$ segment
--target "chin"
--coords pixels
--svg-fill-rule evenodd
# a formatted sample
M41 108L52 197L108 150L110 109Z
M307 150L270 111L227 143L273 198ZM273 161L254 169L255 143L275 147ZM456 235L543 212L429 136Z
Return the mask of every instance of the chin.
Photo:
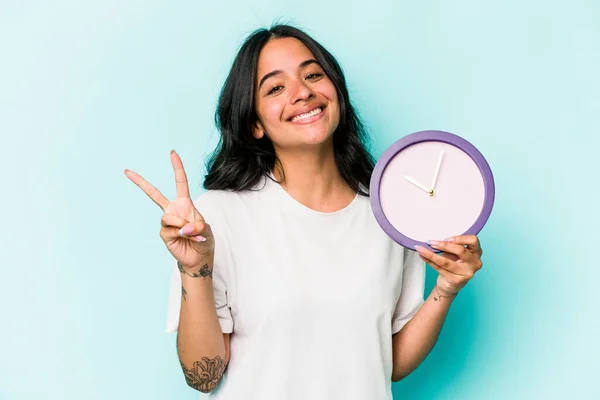
M328 129L315 129L308 132L304 132L300 140L308 144L314 145L323 144L333 140L333 132Z

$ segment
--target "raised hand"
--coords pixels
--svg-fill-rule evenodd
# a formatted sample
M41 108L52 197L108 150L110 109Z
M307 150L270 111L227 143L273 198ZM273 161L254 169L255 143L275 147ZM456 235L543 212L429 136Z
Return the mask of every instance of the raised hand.
M175 175L177 194L176 200L170 201L156 188L135 172L126 169L125 174L128 178L145 192L164 212L161 221L160 235L170 252L185 270L197 270L204 258L213 254L214 250L214 238L210 227L195 207L189 193L188 183L181 159L173 149L170 156Z

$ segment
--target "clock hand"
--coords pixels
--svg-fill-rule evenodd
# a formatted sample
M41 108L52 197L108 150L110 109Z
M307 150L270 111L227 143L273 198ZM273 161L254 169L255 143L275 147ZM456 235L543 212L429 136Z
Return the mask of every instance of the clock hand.
M436 169L435 174L432 185L431 190L434 190L435 188L441 164L443 155L443 150L441 150L440 156L438 160L438 163Z
M405 179L409 182L421 189L428 193L431 191L428 189L423 185L419 183L415 180L412 178L408 176L404 176Z

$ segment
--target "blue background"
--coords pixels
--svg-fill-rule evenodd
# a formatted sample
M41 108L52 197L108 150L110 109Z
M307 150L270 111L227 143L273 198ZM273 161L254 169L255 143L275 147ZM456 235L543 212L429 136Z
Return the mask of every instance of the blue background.
M123 168L136 170L171 198L176 193L168 152L173 148L180 153L187 170L193 198L201 193L204 158L213 149L218 137L212 121L217 95L239 44L249 32L280 17L303 28L332 51L346 71L352 97L372 134L377 156L397 138L422 129L442 129L461 135L479 148L491 165L496 179L496 203L489 222L479 236L484 248L484 267L456 299L436 347L419 369L392 388L397 399L477 399L600 398L597 377L600 354L598 230L600 194L597 183L600 113L600 4L596 1L372 1L368 2L214 1L4 1L0 5L0 156L2 220L0 262L0 399L195 399L199 395L186 385L176 357L175 336L164 333L171 258L158 235L161 210L124 176ZM434 284L435 271L428 269L427 290Z

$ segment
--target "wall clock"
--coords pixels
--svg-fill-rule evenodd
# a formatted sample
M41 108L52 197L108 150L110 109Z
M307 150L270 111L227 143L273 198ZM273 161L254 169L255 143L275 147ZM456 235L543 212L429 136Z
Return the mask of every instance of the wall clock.
M370 200L374 215L382 229L395 241L405 247L414 251L414 245L420 245L436 252L441 252L427 245L426 240L442 240L448 237L458 235L475 235L481 231L490 216L495 198L495 188L493 176L490 166L478 149L462 137L448 132L436 130L427 130L411 134L400 139L387 148L376 164L370 182Z

